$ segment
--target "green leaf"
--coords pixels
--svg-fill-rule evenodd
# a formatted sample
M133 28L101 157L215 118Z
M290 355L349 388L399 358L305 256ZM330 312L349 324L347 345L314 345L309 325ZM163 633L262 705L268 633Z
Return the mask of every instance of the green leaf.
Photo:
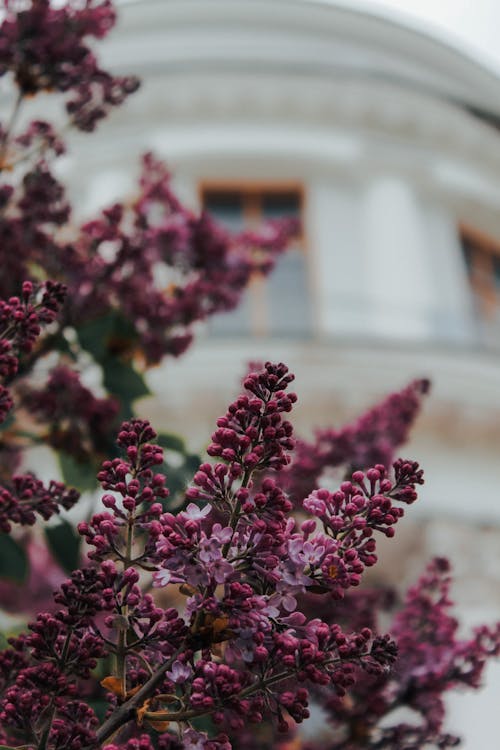
M105 716L107 711L109 707L109 703L104 700L96 700L92 699L88 701L88 705L92 708L100 722L104 722Z
M29 569L29 562L25 550L10 536L4 533L0 533L0 578L8 579L18 583L22 583L26 580Z
M132 324L128 321L117 311L112 311L104 315L89 321L77 328L77 334L82 347L93 355L96 360L100 362L118 349L123 350L129 348L137 338L137 334Z
M200 465L202 461L201 457L196 454L187 454L185 461L186 473L192 474L198 470Z
M69 454L62 452L58 454L59 462L64 481L68 485L77 489L82 492L95 489L97 486L96 472L97 473L96 467L91 462L79 462Z
M112 333L114 322L114 314L110 314L91 320L77 328L77 334L81 347L92 354L94 358L98 360L107 355L107 343Z
M51 552L56 560L61 566L65 572L70 573L79 567L80 559L80 550L81 538L75 531L71 524L67 520L63 520L56 526L46 527L44 531Z
M101 363L103 370L103 384L110 394L118 397L125 404L129 404L136 399L151 394L142 376L129 364L121 361L114 357L107 357Z
M177 495L184 492L189 483L192 481L193 475L198 469L201 463L200 457L194 454L185 454L183 462L178 466L173 466L166 460L159 469L161 473L165 474L167 479L167 484L170 494L164 503L165 508L169 507L175 499Z
M11 412L7 415L6 419L1 423L0 424L0 431L4 431L8 429L14 424L15 420L15 418L13 412L15 408L15 405Z
M173 498L179 493L185 490L188 480L183 467L175 467L175 468L164 462L160 470L167 478L167 484L170 494L163 504L165 509L169 506Z
M61 332L58 332L53 335L51 335L50 339L51 349L54 349L69 356L71 359L75 360L76 356L69 342Z
M186 454L186 449L184 440L180 436L173 433L160 433L157 437L157 443L162 447L167 450L171 450L179 453Z

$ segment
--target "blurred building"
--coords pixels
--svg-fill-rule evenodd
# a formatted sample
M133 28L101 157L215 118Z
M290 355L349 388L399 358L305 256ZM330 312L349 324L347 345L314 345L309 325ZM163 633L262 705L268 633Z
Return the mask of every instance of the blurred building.
M495 619L500 612L500 458L500 78L454 47L430 35L373 14L313 0L140 0L123 4L119 27L103 50L107 63L116 71L138 73L144 87L89 141L80 136L75 144L76 164L86 164L73 189L86 211L133 188L132 169L142 151L152 150L170 162L180 195L193 206L205 205L230 226L237 227L277 215L298 214L304 223L302 236L268 282L254 280L241 311L218 319L201 331L196 346L178 362L170 362L151 376L159 398L144 406L163 427L188 434L194 448L203 445L216 417L234 395L247 360L270 358L284 360L297 375L297 429L307 436L314 426L339 424L414 376L430 375L435 386L406 453L420 460L429 480L398 543L384 553L386 575L405 582L415 578L427 558L435 553L450 555L458 574L457 595L468 620ZM497 746L477 717L495 694L491 691L481 702L469 697L456 711L469 738L467 748L494 750Z

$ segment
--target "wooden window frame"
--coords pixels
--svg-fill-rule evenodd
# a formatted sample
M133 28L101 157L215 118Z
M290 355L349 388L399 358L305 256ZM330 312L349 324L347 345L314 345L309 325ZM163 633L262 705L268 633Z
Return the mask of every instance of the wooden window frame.
M305 235L304 221L306 196L304 185L294 180L271 181L259 180L235 180L231 179L215 180L206 179L199 182L198 187L198 201L200 206L204 207L204 200L207 193L236 194L242 198L243 231L255 229L265 221L263 214L262 203L265 196L291 194L296 195L298 200L298 212L300 223L300 229L296 238L300 249L304 256L307 276L306 283L310 293L311 305L312 301L310 258ZM270 319L266 289L266 278L260 274L256 272L250 281L247 291L250 297L250 336L258 338L271 336Z
M459 223L459 234L463 250L468 262L468 273L471 286L481 318L487 321L492 319L500 308L500 291L495 282L495 275L494 262L496 258L500 263L500 241L465 223Z

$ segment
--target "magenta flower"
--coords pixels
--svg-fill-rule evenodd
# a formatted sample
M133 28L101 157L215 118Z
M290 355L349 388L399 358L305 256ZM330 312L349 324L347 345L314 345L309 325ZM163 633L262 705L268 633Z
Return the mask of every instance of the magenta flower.
M200 521L204 519L211 511L211 506L207 505L202 508L200 508L193 503L190 503L184 511L180 515L194 521Z
M172 669L166 672L166 676L175 684L181 684L187 681L192 676L193 672L190 666L176 659L172 665Z

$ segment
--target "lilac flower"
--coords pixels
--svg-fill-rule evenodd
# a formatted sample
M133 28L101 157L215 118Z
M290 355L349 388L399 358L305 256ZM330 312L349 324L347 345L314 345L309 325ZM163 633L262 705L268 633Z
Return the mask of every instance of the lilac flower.
M193 671L190 666L178 660L177 660L172 664L172 669L166 672L166 676L175 684L181 684L192 677Z
M202 520L212 511L210 505L207 505L202 508L198 508L194 503L190 503L187 507L186 510L182 511L181 516L185 517L191 520L197 521Z
M404 389L389 396L352 423L338 430L332 429L317 430L315 442L298 441L296 459L287 476L287 484L290 491L298 501L309 494L308 501L311 505L310 512L318 516L321 512L321 504L317 503L318 496L313 493L322 474L327 470L346 465L350 470L365 469L377 464L388 466L394 461L396 449L406 442L411 427L421 409L423 396L429 392L430 384L428 380L420 379L412 382ZM318 511L313 510L313 500Z
M306 566L308 565L313 566L320 562L325 552L325 545L320 544L315 538L313 542L307 541L306 542L301 537L290 540L288 544L288 550L290 558L292 562Z
M175 582L175 578L170 570L164 567L163 567L153 573L153 587L163 587L172 582ZM174 578L174 581L171 580ZM182 582L182 579L179 580Z
M208 565L208 574L218 584L223 584L235 573L233 566L225 560L221 558L221 559L213 561Z
M308 497L304 499L303 503L303 507L309 512L313 515L320 518L326 514L326 504L322 497L326 491L321 489L319 490L314 490Z

